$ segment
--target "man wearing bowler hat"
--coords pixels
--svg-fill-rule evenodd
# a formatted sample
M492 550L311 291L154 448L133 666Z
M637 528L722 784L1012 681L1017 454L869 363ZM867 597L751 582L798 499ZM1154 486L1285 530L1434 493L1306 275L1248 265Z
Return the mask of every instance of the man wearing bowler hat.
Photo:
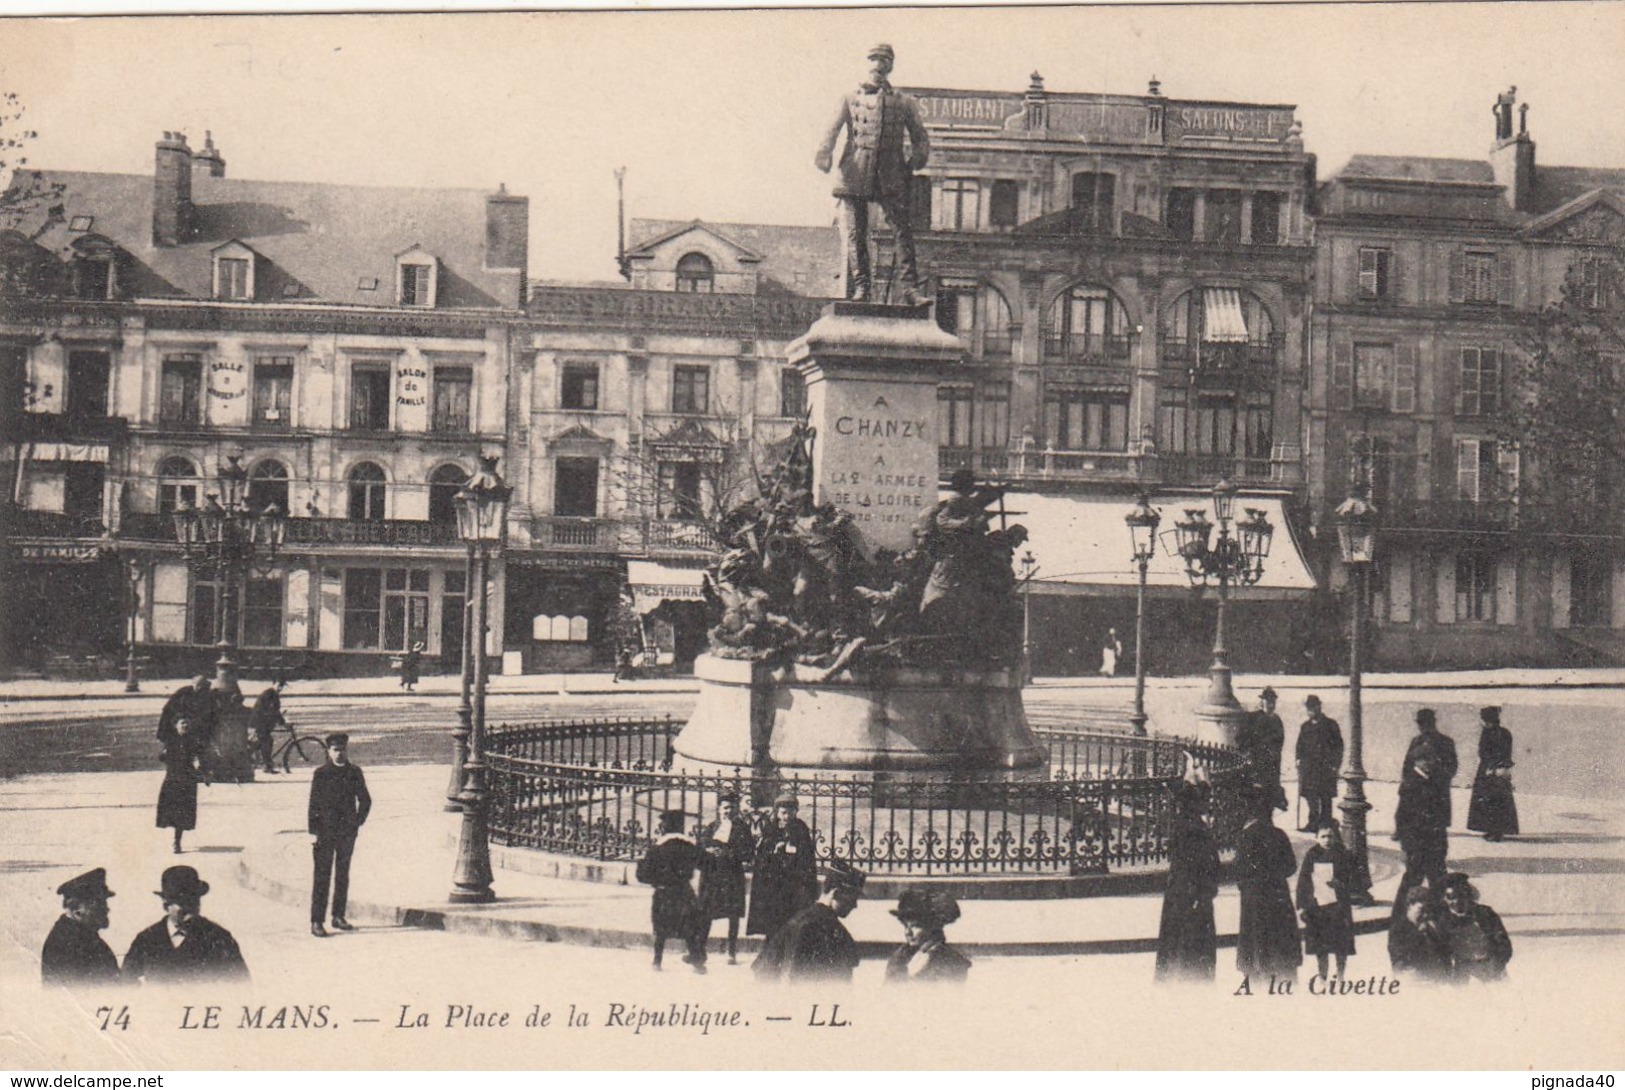
M44 943L41 959L42 982L46 985L80 986L115 984L121 982L116 955L97 933L110 925L108 898L115 894L106 886L106 869L96 868L59 885L56 892L63 898L63 914L57 920Z
M149 984L164 984L212 981L247 983L249 973L237 943L229 931L200 914L201 899L211 889L192 866L178 865L164 870L159 891L166 917L137 935L124 959L123 977Z
M1259 706L1247 715L1242 724L1238 741L1240 750L1248 763L1247 774L1249 782L1268 791L1278 808L1286 809L1286 798L1280 783L1282 754L1284 746L1284 723L1275 710L1279 694L1271 687L1267 686L1259 693Z
M849 983L859 960L855 940L841 921L853 911L860 899L866 876L844 862L834 861L823 870L822 893L818 900L799 911L777 932L768 939L752 968L758 979L765 981L782 980L793 982Z
M815 166L824 173L837 165L837 179L833 191L840 203L840 227L846 250L847 298L857 301L868 300L871 292L871 260L869 250L869 204L880 203L895 235L897 278L904 304L921 303L911 216L913 175L927 163L930 141L915 99L895 91L887 81L896 57L891 45L879 44L867 51L868 77L857 90L845 96L815 156ZM848 134L838 165L832 156L843 127Z
M323 923L327 911L330 879L332 891L332 925L339 931L354 930L346 918L350 865L359 829L370 813L371 801L362 770L347 760L348 734L332 733L325 740L327 762L313 774L308 810L308 830L313 844L313 883L310 912L312 936L323 938L328 935Z

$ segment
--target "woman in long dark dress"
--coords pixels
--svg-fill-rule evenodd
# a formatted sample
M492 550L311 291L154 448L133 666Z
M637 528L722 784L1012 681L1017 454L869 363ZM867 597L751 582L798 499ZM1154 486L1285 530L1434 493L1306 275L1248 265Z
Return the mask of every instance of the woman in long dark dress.
M726 953L730 964L736 964L739 926L746 909L746 883L745 870L753 855L754 839L748 824L739 816L737 795L725 794L718 799L718 818L704 826L698 844L704 855L700 870L699 909L708 935L711 922L722 918L728 921Z
M198 753L192 733L190 719L179 717L160 727L159 738L163 743L166 772L157 800L156 827L173 829L173 853L181 854L183 833L196 827L198 783L197 763Z
M1213 903L1218 889L1219 859L1216 841L1203 816L1208 792L1200 785L1183 783L1176 798L1177 816L1171 835L1168 884L1163 899L1154 978L1160 982L1214 980L1216 970L1216 934Z
M817 864L810 829L798 816L798 800L788 794L775 800L773 817L764 829L754 851L754 866L746 934L770 936L801 909L814 902L818 896Z
M1238 838L1236 858L1238 887L1240 895L1240 922L1237 945L1237 968L1248 977L1275 977L1294 980L1303 954L1289 883L1298 868L1289 836L1273 825L1274 799L1257 792L1248 801L1249 817Z
M1513 745L1512 733L1500 724L1500 707L1490 706L1481 709L1482 728L1478 746L1478 766L1473 786L1467 822L1467 829L1483 833L1488 841L1497 842L1520 831L1511 777Z

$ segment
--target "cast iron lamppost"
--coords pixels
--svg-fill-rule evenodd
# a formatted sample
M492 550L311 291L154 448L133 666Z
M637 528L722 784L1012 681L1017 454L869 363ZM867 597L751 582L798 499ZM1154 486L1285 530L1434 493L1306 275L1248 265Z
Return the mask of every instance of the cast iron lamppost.
M1366 818L1371 807L1364 793L1362 694L1362 664L1366 607L1369 591L1369 574L1375 558L1377 510L1368 500L1366 487L1356 484L1347 500L1336 509L1335 516L1341 559L1349 572L1352 601L1349 671L1349 717L1350 735L1346 768L1343 774L1345 789L1339 808L1343 815L1343 841L1354 862L1354 887L1350 898L1355 904L1372 905Z
M1038 571L1036 559L1029 548L1023 554L1020 559L1022 587L1023 623L1021 654L1023 684L1031 684L1033 677L1030 637L1030 608L1031 584Z
M1230 584L1253 585L1261 578L1274 530L1261 509L1247 509L1247 518L1238 522L1232 517L1236 488L1228 479L1222 479L1212 488L1213 523L1200 508L1185 509L1185 519L1174 524L1175 552L1183 561L1193 586L1202 587L1211 583L1217 586L1217 615L1209 689L1204 704L1195 711L1198 719L1210 724L1208 741L1235 746L1243 711L1233 692L1225 635L1226 608ZM1210 540L1216 524L1218 538Z
M491 553L500 549L505 535L508 506L513 490L496 474L496 456L480 456L480 468L457 495L458 532L475 551L475 581L466 589L474 603L471 631L473 681L470 731L464 785L459 799L463 816L453 887L448 898L451 903L486 903L494 900L488 838L487 803L483 757L485 724L486 674L487 583Z
M228 607L239 595L240 580L249 566L266 567L273 561L284 540L287 520L275 503L255 512L247 497L248 474L234 454L217 474L218 493L211 493L202 507L187 506L173 515L176 536L186 558L201 563L213 563L216 574L215 620L218 634L216 672L212 687L220 711L220 727L213 742L225 767L219 771L240 781L253 780L252 762L248 758L245 733L232 720L242 711L231 625L237 620Z
M126 663L126 673L124 691L131 694L140 692L137 656L137 627L141 598L141 587L149 569L147 563L137 557L126 557L125 573L127 578L129 591L128 601L130 606Z
M457 713L458 725L452 733L454 752L444 809L449 812L461 812L464 786L464 770L468 757L472 718L471 690L473 681L472 630L473 592L475 569L475 542L466 541L462 627L461 668L461 698Z
M1137 604L1135 638L1135 695L1131 720L1134 735L1145 736L1148 716L1145 711L1146 657L1146 634L1145 609L1148 565L1155 551L1156 533L1160 520L1159 513L1149 505L1148 496L1142 491L1135 508L1124 518L1131 535L1134 561L1138 569Z

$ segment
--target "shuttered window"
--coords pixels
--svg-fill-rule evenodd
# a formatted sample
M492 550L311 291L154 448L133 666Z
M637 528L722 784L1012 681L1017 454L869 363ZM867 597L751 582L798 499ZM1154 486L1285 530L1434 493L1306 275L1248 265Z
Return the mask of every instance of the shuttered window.
M1393 256L1391 251L1385 248L1361 247L1359 251L1358 290L1360 299L1370 301L1381 301L1390 299Z

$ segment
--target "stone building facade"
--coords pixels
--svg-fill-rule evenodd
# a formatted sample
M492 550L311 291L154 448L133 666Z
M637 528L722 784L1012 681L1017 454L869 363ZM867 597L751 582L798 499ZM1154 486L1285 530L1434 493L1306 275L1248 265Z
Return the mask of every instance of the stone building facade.
M1317 222L1316 300L1307 406L1311 505L1323 524L1346 493L1351 476L1368 479L1382 519L1375 655L1379 665L1410 668L1479 665L1549 665L1618 661L1625 624L1625 527L1618 489L1600 488L1594 503L1553 502L1535 451L1520 450L1506 424L1534 316L1561 297L1566 277L1608 267L1625 249L1625 171L1538 165L1525 105L1513 130L1514 93L1496 101L1494 138L1485 160L1359 155L1323 185ZM1604 279L1594 302L1617 306Z
M375 672L416 642L431 656L459 656L465 568L450 501L482 453L506 453L510 331L524 301L529 205L504 191L416 190L236 180L211 139L197 152L178 134L164 134L150 174L47 173L51 193L3 238L12 293L0 330L7 397L9 434L8 575L13 597L8 633L16 659L44 668L117 649L133 617L134 638L159 673L201 669L216 633L216 573L185 561L175 540L172 512L205 501L220 470L236 457L249 474L249 500L288 514L287 542L277 560L250 573L227 623L251 662L294 662L319 672Z

